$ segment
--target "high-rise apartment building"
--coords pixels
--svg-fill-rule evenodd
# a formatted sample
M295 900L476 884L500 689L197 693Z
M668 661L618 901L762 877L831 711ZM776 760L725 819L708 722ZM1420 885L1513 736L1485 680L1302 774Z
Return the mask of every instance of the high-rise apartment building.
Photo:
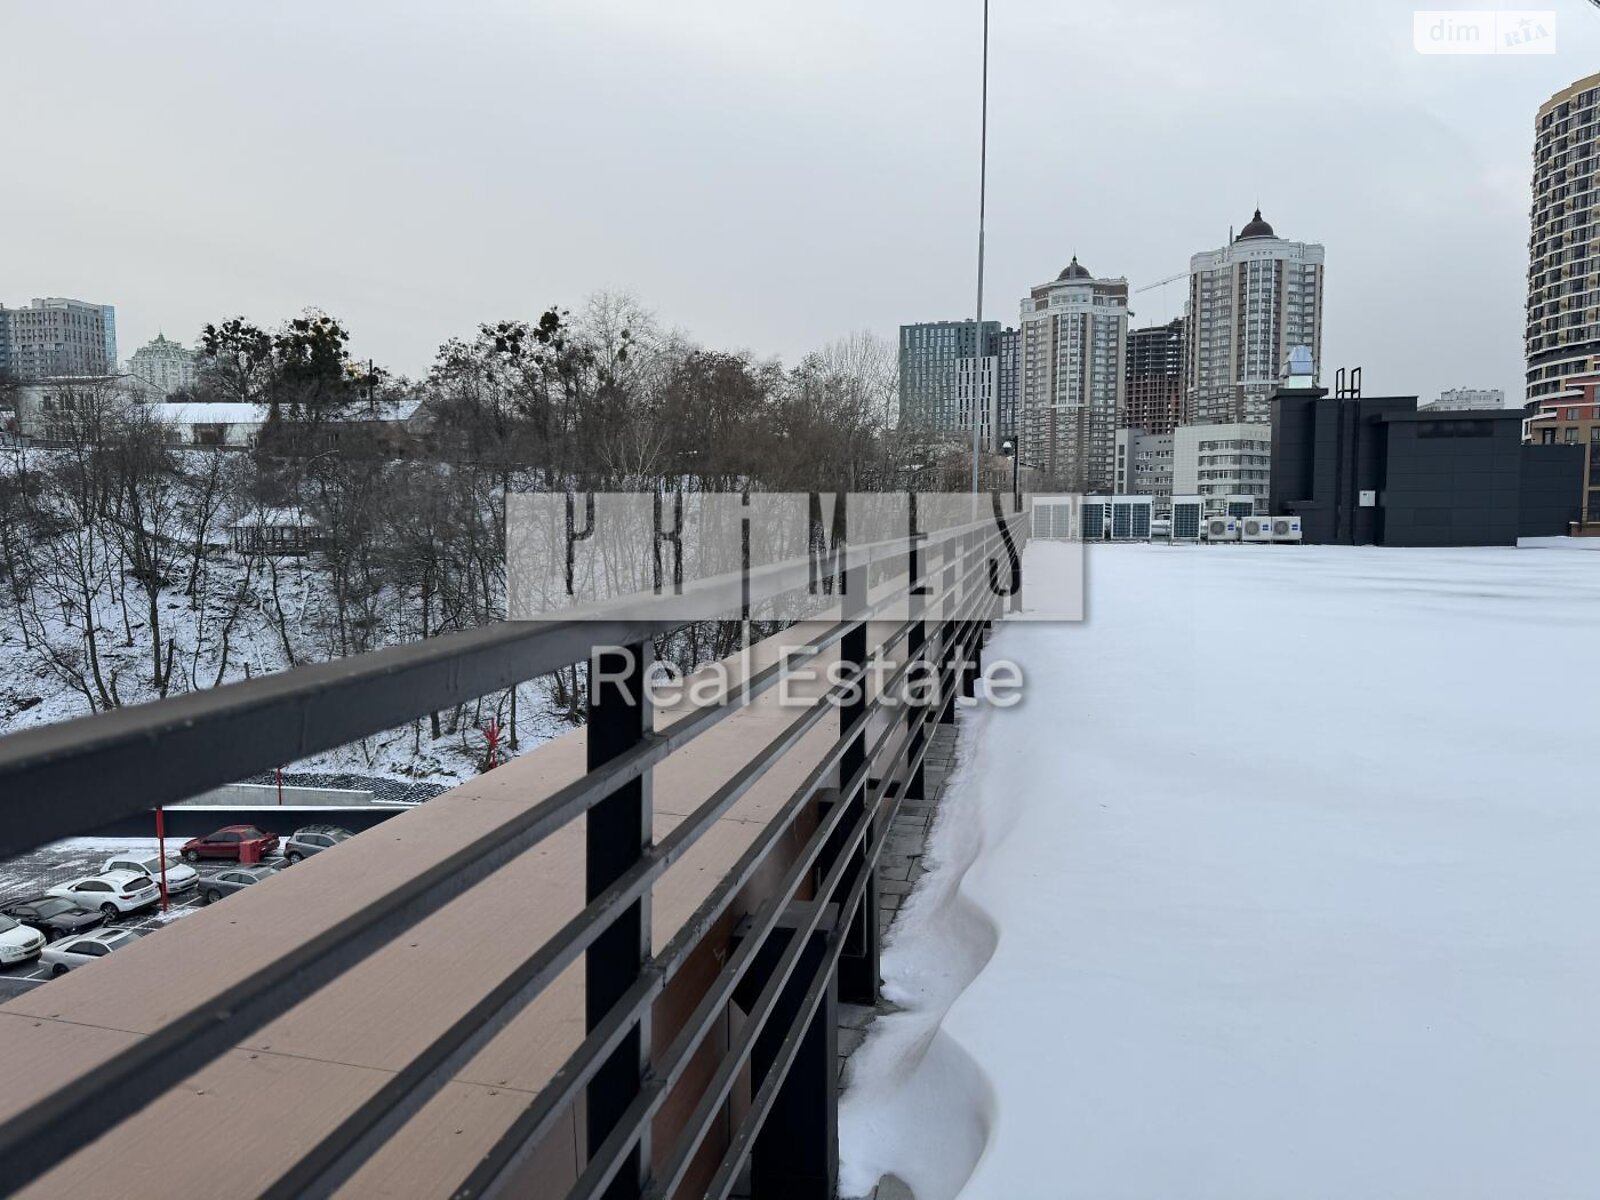
M1324 246L1281 239L1258 211L1226 247L1192 256L1187 316L1184 420L1189 423L1270 422L1270 399L1286 372L1290 351L1299 346L1308 347L1319 372L1322 358Z
M31 379L65 376L102 376L116 372L117 365L114 306L85 303L71 298L34 298L27 308L0 308L0 367L18 378Z
M1575 379L1589 372L1600 359L1600 255L1590 249L1600 237L1600 191L1594 176L1600 165L1600 77L1597 73L1555 94L1538 111L1536 122L1526 331L1526 409L1531 416L1545 399L1578 396Z
M899 343L901 422L929 431L971 434L974 402L979 406L980 440L991 451L1014 433L1017 389L1017 330L1003 329L998 321L984 321L981 330L975 320L918 323L901 327Z
M1107 493L1113 489L1116 430L1125 401L1128 312L1128 286L1125 278L1096 278L1074 258L1054 281L1034 287L1021 307L1020 457L1043 472L1042 483L1072 491Z
M995 339L996 375L996 445L1017 438L1021 379L1021 336L1019 330L1012 328L1001 329Z
M127 374L132 377L134 387L154 399L163 400L176 392L192 390L196 382L197 360L195 352L158 334L158 337L135 352L126 365Z
M1126 405L1120 425L1124 428L1139 429L1154 435L1168 434L1181 419L1183 399L1184 323L1180 317L1167 324L1129 331L1128 339Z

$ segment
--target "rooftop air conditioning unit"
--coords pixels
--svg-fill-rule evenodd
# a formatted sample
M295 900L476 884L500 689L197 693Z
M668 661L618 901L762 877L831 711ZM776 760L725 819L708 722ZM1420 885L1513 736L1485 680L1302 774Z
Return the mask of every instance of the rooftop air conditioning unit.
M1106 540L1109 535L1111 507L1108 501L1095 498L1085 498L1081 503L1081 537L1085 542Z
M1241 531L1241 541L1249 543L1270 543L1273 539L1271 520L1267 517L1247 516L1240 521Z
M1302 519L1298 516L1279 516L1271 518L1271 533L1273 542L1290 543L1298 543L1302 541Z
M1148 540L1151 534L1151 522L1154 501L1154 497L1115 496L1111 504L1111 536L1113 540Z
M1072 497L1037 497L1033 507L1033 538L1040 539L1076 540L1078 536L1075 506Z
M1240 540L1240 522L1237 518L1229 516L1206 517L1203 525L1202 536L1206 542L1236 542Z
M1170 538L1176 541L1197 541L1201 536L1203 525L1203 500L1198 497L1174 498Z

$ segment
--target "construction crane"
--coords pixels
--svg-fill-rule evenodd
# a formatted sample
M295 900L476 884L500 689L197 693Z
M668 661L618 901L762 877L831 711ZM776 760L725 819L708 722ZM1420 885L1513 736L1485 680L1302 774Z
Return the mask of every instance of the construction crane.
M1162 287L1179 280L1188 278L1190 272L1186 271L1134 290L1136 294L1153 289L1158 287Z
M1189 278L1189 271L1179 273L1156 282L1136 289L1130 294L1136 295L1140 293L1158 288L1163 288L1171 283ZM1138 315L1130 309L1129 318Z

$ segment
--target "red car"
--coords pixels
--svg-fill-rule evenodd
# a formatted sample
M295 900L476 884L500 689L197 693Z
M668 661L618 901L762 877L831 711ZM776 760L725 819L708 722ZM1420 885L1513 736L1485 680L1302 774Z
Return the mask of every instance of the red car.
M187 862L194 863L203 858L232 859L239 861L259 861L276 852L280 840L276 834L264 832L252 825L235 825L225 827L203 837L192 839L182 846L182 855Z

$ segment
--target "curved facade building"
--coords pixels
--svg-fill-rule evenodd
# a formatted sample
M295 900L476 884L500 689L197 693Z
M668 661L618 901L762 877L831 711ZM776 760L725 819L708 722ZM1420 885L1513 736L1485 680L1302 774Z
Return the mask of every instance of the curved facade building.
M1581 395L1573 380L1587 373L1600 355L1600 179L1600 74L1593 75L1557 93L1539 109L1536 122L1527 314L1525 341L1528 412L1533 413L1545 399Z

